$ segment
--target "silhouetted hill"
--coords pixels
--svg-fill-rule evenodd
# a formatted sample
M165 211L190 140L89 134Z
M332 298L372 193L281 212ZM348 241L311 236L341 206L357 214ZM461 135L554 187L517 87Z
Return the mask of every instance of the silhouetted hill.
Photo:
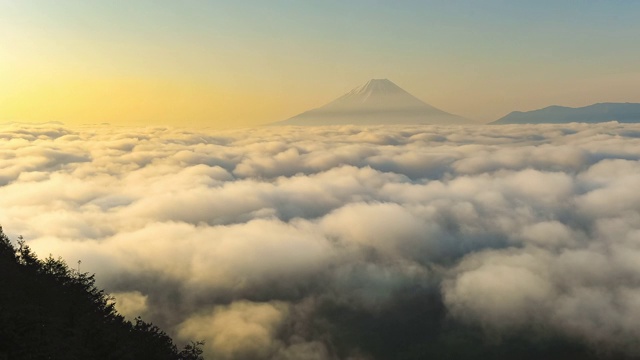
M640 122L640 103L598 103L586 107L574 108L559 106L550 106L542 109L526 112L514 111L504 117L493 122L490 124L528 124L551 123L569 123L573 122L592 123L615 121L623 123L636 123Z
M195 360L202 359L199 343L192 343L180 352L169 336L157 327L138 318L133 324L117 313L108 295L95 287L94 276L73 271L62 260L49 257L43 260L38 259L21 239L18 248L13 246L0 227L0 359L56 359L65 360L114 359Z

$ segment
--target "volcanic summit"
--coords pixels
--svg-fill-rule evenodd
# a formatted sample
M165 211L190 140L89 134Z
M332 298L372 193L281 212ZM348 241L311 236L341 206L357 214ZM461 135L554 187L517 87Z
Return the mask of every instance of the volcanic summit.
M359 125L404 124L463 124L472 123L468 119L442 111L422 101L401 88L388 79L372 79L365 84L354 89L333 101L321 107L307 111L286 120L275 123L272 125L336 125L355 124Z

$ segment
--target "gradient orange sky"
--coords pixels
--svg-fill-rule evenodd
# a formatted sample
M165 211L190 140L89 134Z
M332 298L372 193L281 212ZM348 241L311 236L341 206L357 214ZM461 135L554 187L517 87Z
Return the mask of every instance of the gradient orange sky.
M243 1L241 5L228 1L160 1L0 0L0 121L60 121L70 124L109 122L114 124L207 126L219 128L256 125L281 120L330 101L371 78L388 78L424 101L444 110L483 122L495 120L513 110L530 110L551 105L582 106L597 102L640 102L640 48L635 44L640 36L640 2L619 0L570 2L540 1L527 3L502 0L474 1L305 1Z

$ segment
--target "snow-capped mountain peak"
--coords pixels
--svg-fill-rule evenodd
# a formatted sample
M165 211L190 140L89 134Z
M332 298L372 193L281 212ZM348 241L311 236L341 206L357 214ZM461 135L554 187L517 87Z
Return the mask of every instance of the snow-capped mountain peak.
M470 122L466 119L442 111L420 100L387 79L372 79L364 84L355 88L333 101L321 107L305 112L294 117L275 124L286 125L321 125L344 124L454 124Z

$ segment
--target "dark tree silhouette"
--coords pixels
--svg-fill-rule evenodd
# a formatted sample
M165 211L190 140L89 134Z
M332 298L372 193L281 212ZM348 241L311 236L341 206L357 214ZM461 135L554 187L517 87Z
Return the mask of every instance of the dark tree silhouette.
M191 342L180 351L169 336L158 327L139 318L132 323L116 312L113 298L95 286L95 277L69 268L62 259L50 256L41 261L20 236L15 247L0 226L0 359L63 359L67 360L106 359L202 360L202 342Z

